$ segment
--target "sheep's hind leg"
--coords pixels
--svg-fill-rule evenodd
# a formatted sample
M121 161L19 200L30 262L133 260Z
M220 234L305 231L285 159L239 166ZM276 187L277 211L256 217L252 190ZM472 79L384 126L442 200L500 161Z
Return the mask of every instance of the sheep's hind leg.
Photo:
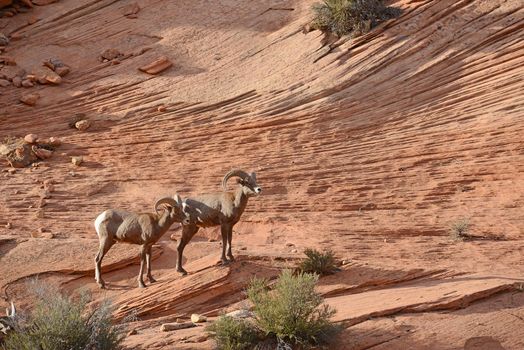
M149 246L146 251L146 259L147 273L147 277L150 283L152 283L156 282L151 273L151 254L152 248L153 247Z
M226 250L228 243L228 238L229 232L232 228L228 225L223 225L221 226L222 246L222 250L221 261L222 265L227 265L231 262L226 258Z
M104 239L100 241L100 244L99 251L97 254L95 258L95 279L100 288L103 289L105 288L105 283L101 276L101 267L103 258L115 242L108 239Z
M145 284L143 280L143 276L144 268L146 257L146 248L143 244L140 248L140 269L138 279L138 284L140 288L145 288Z

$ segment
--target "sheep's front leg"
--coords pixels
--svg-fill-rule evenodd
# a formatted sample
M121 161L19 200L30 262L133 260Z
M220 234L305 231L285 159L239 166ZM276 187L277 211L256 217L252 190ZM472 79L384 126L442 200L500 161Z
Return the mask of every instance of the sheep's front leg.
M149 246L146 250L146 259L147 273L147 277L150 283L152 283L156 282L151 273L151 262L152 246Z
M199 228L198 226L190 225L183 225L183 230L182 235L177 247L177 252L178 254L176 266L176 271L181 273L183 275L187 275L187 271L183 269L182 265L183 253L185 247L189 242L194 235L198 232Z
M143 280L143 274L146 257L146 249L145 245L142 245L140 248L140 269L138 279L138 283L140 288L145 288L145 284Z
M229 227L229 229L227 235L227 241L228 245L227 250L227 256L229 259L229 261L235 261L234 257L232 253L232 241L233 227Z
M222 250L221 261L223 265L227 265L231 262L226 258L226 249L228 245L229 230L230 231L231 230L231 226L226 224L222 224L221 228L222 244Z

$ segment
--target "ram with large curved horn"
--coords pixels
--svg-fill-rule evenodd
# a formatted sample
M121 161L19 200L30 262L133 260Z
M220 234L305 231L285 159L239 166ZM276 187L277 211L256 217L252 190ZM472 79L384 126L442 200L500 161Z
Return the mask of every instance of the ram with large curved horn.
M95 259L95 280L101 288L105 288L105 283L101 276L101 266L103 257L116 242L123 242L133 244L140 245L140 256L141 260L140 269L138 280L139 287L146 287L142 277L145 264L147 267L147 278L151 283L155 281L151 274L151 251L152 247L169 228L175 222L179 222L183 224L189 224L189 215L186 211L186 204L177 194L173 197L165 197L158 200L154 205L155 213L134 213L121 210L108 209L103 212L96 218L94 225L99 238L100 247ZM160 209L160 206L164 208L163 213Z
M183 250L188 243L201 227L221 226L222 250L221 260L223 264L227 264L234 259L231 248L233 227L239 220L245 209L249 198L260 194L262 190L256 181L256 175L254 172L250 174L242 170L235 169L228 172L224 177L222 181L223 192L204 194L186 199L187 208L190 218L190 224L183 224L182 236L177 247L178 258L177 263L177 271L183 274L187 274L182 265ZM233 177L237 177L238 188L233 191L227 191L227 181Z
M3 338L8 332L14 328L16 320L15 318L16 316L16 309L14 304L11 300L10 307L11 305L11 310L8 309L10 308L6 308L6 316L2 317L0 317L0 345L1 343Z

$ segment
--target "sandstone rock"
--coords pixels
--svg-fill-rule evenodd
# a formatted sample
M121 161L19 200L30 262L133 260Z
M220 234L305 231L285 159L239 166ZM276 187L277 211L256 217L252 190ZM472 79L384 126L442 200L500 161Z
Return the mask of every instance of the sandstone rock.
M251 311L244 309L239 309L241 310L237 310L227 313L226 316L227 316L235 318L249 318L254 316L254 315Z
M162 324L161 329L163 331L170 331L188 328L195 327L197 326L192 322L185 322L183 323L170 323Z
M18 76L15 76L12 80L13 85L16 87L22 87L22 78Z
M109 61L115 59L119 58L123 56L123 53L122 53L116 49L108 49L101 53L99 60L103 62L105 60Z
M77 165L75 166L79 166L81 165L83 161L83 157L81 156L74 156L70 159L72 160L72 164ZM74 176L73 174L72 176Z
M135 2L135 3L130 4L123 7L122 10L123 15L128 17L129 19L129 16L136 15L140 10L140 9L139 5ZM136 18L135 16L134 18Z
M20 101L25 104L30 106L34 106L39 98L40 98L40 95L36 93L31 93L29 94L25 94L20 97Z
M46 148L39 148L35 146L33 146L32 149L35 154L38 158L43 160L47 159L51 157L53 153L53 151L45 149Z
M157 110L159 112L164 112L166 111L166 107L163 105L162 105L158 107Z
M60 84L62 80L60 76L47 66L43 66L39 67L35 67L32 71L32 75L34 75L37 81L41 84L45 84L49 83L56 84Z
M16 173L16 169L12 168L10 168L9 170L8 168L8 173L12 175Z
M159 58L147 65L140 67L139 66L139 70L152 75L157 74L167 69L173 65L173 63L166 57L164 56Z
M43 62L43 65L49 68L54 71L55 71L56 68L60 67L64 67L65 65L60 59L56 58L51 58Z
M81 131L84 131L88 129L91 125L90 121L85 119L84 119L75 123L76 130L77 129Z
M16 62L12 57L8 56L0 56L0 63L2 63L6 65L15 66L16 66Z
M59 1L57 0L32 0L32 3L36 5L41 6L47 5Z
M25 79L24 81L23 79L21 83L22 87L30 88L28 87L32 87L35 85L29 80Z
M61 145L61 140L55 137L51 137L47 139L41 139L37 142L42 145L47 145L55 148Z
M11 229L12 227L12 225L9 221L5 226L6 229Z
M67 66L63 66L61 67L57 67L55 68L55 72L61 77L65 76L66 75L70 72L70 68Z
M291 253L298 253L298 250L297 249L293 249L292 251L291 249Z
M61 83L62 81L62 80L61 76L54 72L49 72L51 73L46 74L45 79L46 81L57 85Z
M9 43L9 38L4 34L0 32L0 46L7 46Z
M0 79L0 86L2 87L6 87L12 84L11 83L11 82L5 79Z
M24 141L28 143L33 144L37 142L38 140L38 136L35 134L29 134L24 137Z
M191 322L196 323L202 323L207 321L207 317L199 314L192 314L191 317Z

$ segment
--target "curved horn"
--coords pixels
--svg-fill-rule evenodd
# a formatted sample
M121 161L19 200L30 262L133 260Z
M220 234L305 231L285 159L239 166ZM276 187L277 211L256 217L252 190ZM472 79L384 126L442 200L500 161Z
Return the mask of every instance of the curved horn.
M159 214L160 214L158 208L161 204L167 204L173 207L177 207L179 205L175 199L171 197L165 197L160 199L155 203L154 208L156 213Z
M225 190L227 190L227 181L228 181L230 177L236 176L240 178L244 179L250 176L250 175L243 171L241 170L235 169L230 171L224 176L224 177L222 181L222 188Z
M16 313L16 310L13 302L11 300L11 313L9 314L10 313L6 314L10 317L15 317Z

